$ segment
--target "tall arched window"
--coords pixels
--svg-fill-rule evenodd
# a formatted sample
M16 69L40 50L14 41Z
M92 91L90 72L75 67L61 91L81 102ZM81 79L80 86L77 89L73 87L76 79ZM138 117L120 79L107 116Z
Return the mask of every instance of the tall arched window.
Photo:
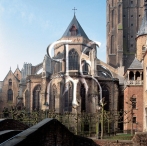
M72 95L73 91L73 87L71 82L69 83L67 83L66 86L68 86L68 90L65 94L64 99L64 111L72 112L70 111L72 111L72 107L73 93Z
M115 48L114 42L115 44L114 40L115 42L114 37L112 34L111 39L111 47L110 54L114 54L116 52L114 51L115 49L114 46Z
M108 88L104 85L103 87L102 85L102 96L104 99L104 103L106 103L105 107L104 105L104 110L107 110L108 112L109 108L109 92Z
M118 23L120 23L121 19L121 5L119 5L118 8Z
M88 64L86 62L85 60L82 68L83 70L83 74L88 74Z
M136 74L136 80L141 80L140 72L137 71Z
M86 93L85 95L86 91L83 83L81 86L80 92L81 100L81 112L86 111Z
M129 80L134 80L134 73L131 71L130 70L129 76Z
M112 15L111 20L112 18L111 22L111 26L113 29L114 25L114 10L112 10Z
M78 62L79 58L78 53L74 50L76 49L73 49L69 51L69 59L68 57L69 61L69 70L78 70L79 65Z
M41 87L42 86L38 85L34 88L33 95L33 110L39 110L40 108L40 95Z
M30 108L29 99L29 93L28 89L25 93L25 105L26 109L29 109Z
M55 99L57 94L57 90L56 85L53 85L52 90L52 94L50 98L49 105L51 110L54 110L55 108Z
M8 101L13 101L13 93L12 89L9 89L8 92Z
M9 79L9 86L12 86L12 79Z

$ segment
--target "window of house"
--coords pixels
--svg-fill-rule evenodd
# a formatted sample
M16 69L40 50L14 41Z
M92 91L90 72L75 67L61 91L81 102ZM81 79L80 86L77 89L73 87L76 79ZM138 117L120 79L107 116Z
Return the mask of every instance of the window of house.
M65 84L67 85L66 86L65 89L66 87L65 91L67 88L67 92L65 93L64 100L64 111L72 112L70 111L72 111L72 107L73 93L72 95L73 90L72 83L70 82Z
M9 86L12 86L12 79L9 79Z
M12 89L9 89L8 92L8 101L13 101L13 93Z
M133 15L130 16L133 17Z
M133 24L130 25L133 26Z
M133 6L133 0L130 1L131 6Z
M54 110L55 108L55 101L57 90L56 85L53 85L52 90L52 95L50 96L50 100L49 104L51 105L49 105L51 110Z
M135 109L136 109L136 98L133 97L131 100L132 104L132 108Z
M86 102L86 91L83 83L81 86L80 92L81 100L81 112L86 111L86 104L85 106Z
M84 75L85 74L88 74L88 65L85 60L82 68L83 70Z
M134 73L131 71L130 70L129 76L129 80L134 80Z
M133 117L133 123L136 123L136 117Z
M40 108L40 93L41 87L42 86L38 85L34 88L33 93L33 110L39 110Z

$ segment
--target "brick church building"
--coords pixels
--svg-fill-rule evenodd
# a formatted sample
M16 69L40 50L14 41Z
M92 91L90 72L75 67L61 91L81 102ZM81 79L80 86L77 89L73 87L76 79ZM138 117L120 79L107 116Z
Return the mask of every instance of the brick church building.
M26 106L26 110L30 111L35 110L44 110L49 109L59 113L67 112L78 113L84 112L91 113L95 113L98 107L98 104L104 96L106 104L104 108L107 111L113 110L117 111L122 109L130 111L130 118L124 125L124 131L130 131L133 122L133 131L143 131L147 130L146 119L147 115L146 87L146 33L147 22L146 17L146 1L142 0L107 0L107 47L106 45L107 53L107 64L97 58L96 54L99 53L97 49L100 45L100 43L90 40L82 27L78 21L75 15L65 31L58 41L54 42L47 47L47 52L42 62L35 65L24 63L22 71L17 67L14 73L10 70L2 82L0 80L0 111L2 111L4 107L8 107L15 106L19 109Z

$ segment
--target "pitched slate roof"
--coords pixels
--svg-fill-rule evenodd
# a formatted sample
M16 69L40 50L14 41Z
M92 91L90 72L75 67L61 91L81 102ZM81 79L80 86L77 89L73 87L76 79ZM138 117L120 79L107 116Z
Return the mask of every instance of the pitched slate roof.
M128 69L143 69L143 67L140 61L135 57L133 61Z
M62 37L67 37L71 36L70 33L70 29L71 29L73 25L77 28L77 35L75 36L81 36L87 39L88 39L87 35L86 34L81 26L76 18L75 14L72 20L64 33Z
M145 4L144 8L145 6L144 14L140 28L137 34L137 37L141 35L147 34L147 4Z

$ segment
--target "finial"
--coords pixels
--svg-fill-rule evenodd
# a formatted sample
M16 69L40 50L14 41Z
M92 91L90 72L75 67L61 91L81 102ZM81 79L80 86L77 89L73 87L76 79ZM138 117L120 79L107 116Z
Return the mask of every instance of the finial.
M17 70L19 67L17 63L17 65Z
M74 10L74 15L75 17L75 12L77 9L76 10L74 6L74 9L71 10Z
M11 67L10 65L10 69L11 71Z

